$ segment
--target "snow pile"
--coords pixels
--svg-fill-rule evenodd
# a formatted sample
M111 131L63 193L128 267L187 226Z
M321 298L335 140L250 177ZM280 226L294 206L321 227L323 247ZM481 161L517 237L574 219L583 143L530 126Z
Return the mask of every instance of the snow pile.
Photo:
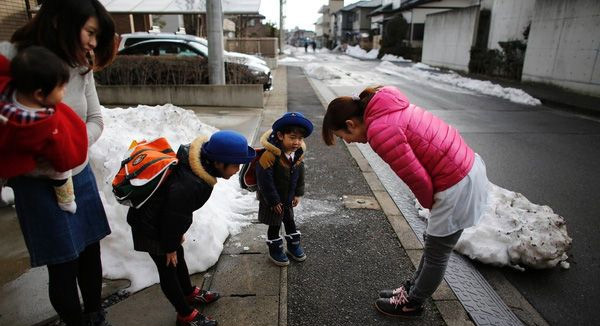
M355 46L348 46L346 50L346 54L355 57L362 59L377 59L378 53L379 55L379 50L377 49L373 49L368 52L367 52L361 48L357 45Z
M405 59L404 58L400 56L396 56L391 54L385 54L381 59L381 61L400 62L412 62L411 60Z
M507 190L493 184L489 182L489 193L488 206L485 211L480 222L477 226L465 229L455 248L460 253L478 261L499 266L510 266L516 269L522 270L526 267L539 269L555 267L559 263L562 268L569 268L566 251L570 248L572 239L568 236L565 219L554 213L550 207L537 205L531 202L521 194ZM421 217L428 218L430 214L428 210L417 205Z
M538 105L542 103L539 100L531 96L522 90L509 87L505 88L499 85L491 83L490 81L481 81L463 77L454 72L444 73L440 73L425 71L414 67L403 67L397 66L390 62L385 61L380 63L376 70L392 75L402 77L414 81L420 80L426 82L433 81L452 85L489 95L507 99L513 102L530 105Z
M320 64L315 63L311 63L303 67L307 76L317 79L322 80L339 79L342 77L338 73L331 68Z
M161 136L165 136L176 152L180 144L189 143L198 136L212 134L216 129L201 122L194 112L169 105L150 107L141 105L135 108L123 109L103 109L105 127L102 137L91 147L90 160L97 179L101 197L112 229L112 234L102 240L102 256L104 276L111 279L120 279L125 278L131 280L130 291L136 291L159 281L155 265L147 254L134 251L130 228L126 221L127 207L117 203L112 193L111 182L132 140L151 140ZM235 176L228 180L219 179L208 202L199 210L194 213L194 222L186 234L184 244L187 263L190 273L204 271L216 263L223 248L223 243L229 235L239 233L242 227L250 223L250 217L243 215L258 211L254 194L241 191Z

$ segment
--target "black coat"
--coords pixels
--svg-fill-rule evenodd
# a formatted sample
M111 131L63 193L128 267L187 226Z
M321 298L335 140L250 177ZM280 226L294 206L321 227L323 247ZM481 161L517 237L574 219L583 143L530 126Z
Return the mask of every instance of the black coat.
M207 168L200 161L200 150L207 137L200 137L190 144L180 146L177 155L179 161L165 182L147 202L138 209L130 208L127 215L127 220L131 227L135 250L148 252L154 254L163 254L176 251L180 244L183 234L188 230L192 223L193 213L204 205L211 195L216 178L207 172Z
M290 161L282 152L279 143L269 130L261 138L261 143L266 149L256 165L256 173L258 189L259 209L259 222L271 225L280 225L282 216L278 216L270 209L274 206L281 203L293 218L292 200L297 196L299 197L304 195L304 175L305 171L303 162L305 147L304 145L294 153L294 161Z

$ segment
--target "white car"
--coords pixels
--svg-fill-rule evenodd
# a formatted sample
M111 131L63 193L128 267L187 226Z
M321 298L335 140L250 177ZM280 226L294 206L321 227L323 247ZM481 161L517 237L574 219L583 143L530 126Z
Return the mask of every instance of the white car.
M182 34L147 32L136 32L134 33L122 34L119 46L118 51L135 44L143 41L157 39L165 39L184 40L190 42L197 42L208 48L208 40L192 35ZM240 63L249 63L267 66L266 61L252 55L236 52L224 51L224 56L230 61L234 61Z
M205 46L198 42L181 39L159 38L139 41L118 51L118 55L173 56L178 56L182 57L189 56L198 56L208 58L208 47ZM256 84L262 84L264 90L271 90L273 85L272 75L270 69L266 66L258 63L246 61L242 62L238 59L236 59L225 55L224 59L226 66L226 70L228 65L237 65L244 66L251 73Z

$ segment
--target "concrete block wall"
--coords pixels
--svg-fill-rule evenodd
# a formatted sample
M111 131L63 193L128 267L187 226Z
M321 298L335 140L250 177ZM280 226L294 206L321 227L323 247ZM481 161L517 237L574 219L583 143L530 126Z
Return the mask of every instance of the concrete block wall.
M491 10L491 18L489 35L487 48L492 49L502 49L497 42L515 40L524 40L523 33L532 20L535 0L503 0L501 1L494 1Z
M471 7L427 15L425 23L425 30L422 54L422 62L433 66L444 67L456 70L467 71L470 58L470 50L475 40L475 36L479 11L478 5Z
M524 63L522 80L547 83L556 85L582 93L594 96L600 96L600 0L538 0L535 2L534 13Z
M8 41L16 30L24 25L28 21L28 17L24 0L2 0L2 2L0 5L0 41Z

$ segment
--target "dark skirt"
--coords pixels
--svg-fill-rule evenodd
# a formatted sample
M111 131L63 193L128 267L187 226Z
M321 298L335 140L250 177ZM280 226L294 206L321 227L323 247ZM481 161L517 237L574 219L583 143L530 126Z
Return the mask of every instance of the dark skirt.
M280 215L276 214L266 202L267 201L259 200L259 206L258 219L260 223L268 225L279 226L282 222L284 218L289 219L294 219L294 214L293 207L289 206L290 207L284 207L283 212L284 213Z
M58 206L53 187L48 179L27 177L18 177L11 180L9 185L14 189L16 209L21 228L29 252L32 267L56 264L74 260L89 245L99 241L111 232L103 206L101 201L93 172L88 164L81 172L73 177L73 181L77 207L76 213L72 214L62 210Z

